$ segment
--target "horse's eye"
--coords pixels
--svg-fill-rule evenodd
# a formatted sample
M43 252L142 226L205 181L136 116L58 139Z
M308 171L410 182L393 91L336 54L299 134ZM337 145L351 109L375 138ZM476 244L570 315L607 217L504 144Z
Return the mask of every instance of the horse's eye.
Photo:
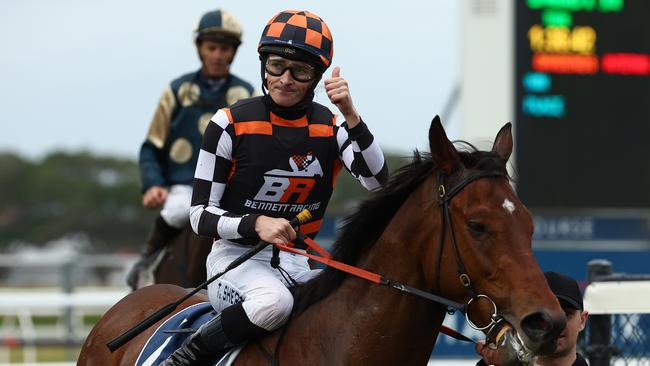
M486 226L483 224L473 221L469 221L468 224L467 223L469 229L474 233L479 234L483 234L487 232Z

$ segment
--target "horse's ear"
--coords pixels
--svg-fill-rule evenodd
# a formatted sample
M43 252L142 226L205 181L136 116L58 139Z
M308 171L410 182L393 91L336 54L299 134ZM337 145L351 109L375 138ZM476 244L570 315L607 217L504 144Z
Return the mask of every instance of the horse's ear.
M429 140L431 155L432 159L436 166L440 167L445 173L450 174L452 173L453 169L460 160L459 156L455 148L446 135L440 119L438 115L436 115L431 124L429 132Z
M492 151L498 154L504 161L508 161L513 149L513 141L511 129L512 127L512 123L508 122L501 128L497 135L493 146Z

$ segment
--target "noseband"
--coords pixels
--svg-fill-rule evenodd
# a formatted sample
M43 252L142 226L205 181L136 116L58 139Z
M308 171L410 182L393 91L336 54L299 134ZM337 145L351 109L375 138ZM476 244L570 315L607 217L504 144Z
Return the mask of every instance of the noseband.
M465 315L467 323L474 329L481 331L489 328L488 335L496 325L503 322L502 316L498 314L498 310L494 301L486 295L478 293L475 289L463 263L458 245L456 240L449 206L453 197L461 191L469 184L479 179L486 177L507 177L506 174L498 172L481 172L467 176L451 188L447 188L447 177L441 169L436 176L436 182L440 212L441 222L437 256L436 273L435 281L437 293L440 288L440 274L442 255L446 231L449 231L450 241L455 255L457 271L460 283L465 288L470 292L471 298L461 310ZM481 299L485 299L492 304L493 312L490 318L490 322L484 326L478 326L469 319L469 308L473 302L477 302Z

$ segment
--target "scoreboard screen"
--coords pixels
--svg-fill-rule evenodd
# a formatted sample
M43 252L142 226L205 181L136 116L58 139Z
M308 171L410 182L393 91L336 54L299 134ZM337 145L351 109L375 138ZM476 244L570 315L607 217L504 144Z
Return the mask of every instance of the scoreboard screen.
M516 0L516 76L516 165L518 194L526 205L536 208L650 208L650 0Z

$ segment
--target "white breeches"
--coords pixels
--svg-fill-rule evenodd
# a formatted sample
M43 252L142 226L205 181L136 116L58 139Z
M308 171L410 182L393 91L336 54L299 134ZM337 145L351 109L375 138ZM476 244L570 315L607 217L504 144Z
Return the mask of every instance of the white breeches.
M189 224L189 215L192 193L192 185L174 185L169 188L167 198L160 213L161 216L167 224L176 228L183 228Z
M215 310L220 311L229 306L241 302L250 322L269 331L276 329L286 322L291 312L293 305L293 297L279 271L269 266L273 248L269 246L234 269L228 272L208 286L208 297ZM252 247L240 245L222 239L215 242L207 259L207 270L208 278L222 271L233 261ZM304 283L318 274L321 270L310 270L307 257L290 253L280 252L280 266L286 270L297 283Z

